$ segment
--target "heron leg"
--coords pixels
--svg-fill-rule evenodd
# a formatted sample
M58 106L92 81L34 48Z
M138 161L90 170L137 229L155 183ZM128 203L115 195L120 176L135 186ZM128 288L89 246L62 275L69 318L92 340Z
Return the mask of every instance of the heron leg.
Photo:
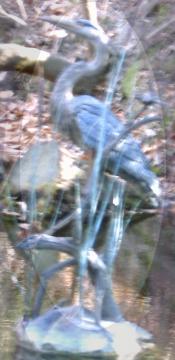
M36 296L34 301L34 305L33 305L31 314L32 318L33 318L37 317L40 313L41 308L43 303L44 296L46 291L47 284L47 280L41 275L40 276L40 284L36 294Z
M95 292L95 317L98 324L99 324L102 318L102 313L103 301L105 293L106 287L106 274L103 270L99 269L91 272L92 283L94 284Z
M107 269L104 264L104 267L98 266L94 269L93 266L89 266L89 273L91 280L92 283L95 289L95 316L98 323L102 320L109 320L118 322L119 321L123 320L123 316L120 309L119 305L116 302L113 295L112 288L111 278L109 274L108 273Z
M102 312L104 318L115 321L122 321L123 317L119 307L114 299L113 295L112 286L112 275L114 264L116 260L123 239L124 227L124 200L125 182L119 178L118 180L114 185L113 191L112 212L111 218L110 220L108 236L105 248L103 252L103 258L105 263L108 270L108 281L103 301Z
M109 280L108 282L108 286L106 288L103 298L102 307L102 311L101 313L102 319L107 320L118 322L122 321L124 318L121 311L119 306L115 300L113 295L112 288L112 287Z
M100 323L101 319L102 309L103 299L105 292L107 284L107 270L105 265L98 254L93 250L90 250L88 254L88 270L91 282L95 289L95 317L98 324Z

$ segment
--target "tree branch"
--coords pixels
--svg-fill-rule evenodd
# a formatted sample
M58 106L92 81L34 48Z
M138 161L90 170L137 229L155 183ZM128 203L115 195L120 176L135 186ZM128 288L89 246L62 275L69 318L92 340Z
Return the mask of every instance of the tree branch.
M174 16L169 19L164 21L161 25L151 32L147 34L147 37L146 35L145 40L149 42L152 41L152 38L155 38L157 35L168 27L172 26L172 28L171 33L174 29L175 28L171 25L175 22Z
M25 26L27 25L25 21L15 15L7 13L0 4L0 14L6 17L16 23L20 25Z
M85 18L89 19L93 24L98 26L97 11L96 1L87 0L84 2L82 2L82 4L84 8Z

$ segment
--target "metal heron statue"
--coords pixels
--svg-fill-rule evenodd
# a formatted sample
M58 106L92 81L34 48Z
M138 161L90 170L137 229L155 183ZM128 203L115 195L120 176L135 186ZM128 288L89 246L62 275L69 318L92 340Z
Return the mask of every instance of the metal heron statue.
M85 335L86 343L88 334L93 335L94 344L99 337L103 348L102 351L108 351L107 344L112 344L112 336L104 326L104 322L122 322L126 323L114 299L112 289L112 268L116 253L116 248L119 244L115 244L115 237L122 240L121 228L123 231L123 196L124 188L123 184L117 184L115 178L115 187L112 181L107 182L118 190L111 188L115 210L113 209L105 248L106 254L102 252L97 254L93 247L96 239L96 235L101 225L100 217L94 217L93 225L89 220L87 231L83 233L82 228L78 234L78 239L64 238L58 238L45 234L38 234L30 236L19 244L17 248L25 250L41 249L50 249L68 254L70 258L55 264L41 274L41 283L38 288L32 313L33 318L24 328L29 337L38 346L37 342L33 338L34 331L43 346L51 345L60 351L60 347L57 342L67 331L69 342L75 344L76 334L81 334L80 349ZM65 134L75 143L82 147L95 153L97 158L100 146L102 157L107 161L107 165L112 171L126 174L140 183L145 183L146 187L153 192L156 197L160 196L159 180L150 169L148 162L139 145L131 135L127 135L123 142L117 143L117 140L125 130L125 126L120 121L105 105L93 96L83 95L75 95L74 90L77 83L86 76L96 76L103 71L109 61L108 39L101 28L93 25L88 20L72 20L62 17L50 16L52 17L42 17L42 19L83 37L91 44L95 52L94 58L90 62L80 61L75 63L68 67L56 81L51 98L51 114L57 130ZM91 316L87 315L87 310L82 301L79 305L77 314L77 307L55 306L44 314L39 316L48 280L56 273L70 266L78 266L80 282L82 282L86 269L95 290L95 315L93 311ZM106 150L116 141L116 145L106 155ZM100 212L103 216L106 208L102 207ZM103 168L103 161L101 161L99 169ZM105 193L110 195L109 186ZM106 206L108 205L108 197L106 197ZM67 341L65 347L67 355ZM77 198L77 205L79 198L79 192ZM42 340L46 337L46 343ZM92 227L92 232L88 231ZM81 301L81 291L79 293ZM71 332L69 332L69 324Z
M94 49L95 55L91 61L78 61L69 66L56 81L51 97L51 115L57 130L65 134L75 143L81 147L96 152L101 140L101 129L104 125L103 145L104 149L117 138L125 129L125 125L108 109L104 103L92 96L86 95L74 95L74 89L78 82L85 77L91 76L97 76L106 66L109 59L108 42L108 38L100 27L96 27L87 20L71 20L65 17L49 16L43 16L42 20L52 23L68 31L76 34L82 37L88 41ZM149 169L149 163L137 141L129 134L125 139L108 154L108 167L113 170L118 162L117 170L119 173L139 183L146 185L146 188L151 191L158 199L161 193L159 181L155 174Z
M91 76L96 76L102 72L108 63L109 57L108 38L100 27L95 26L86 20L71 20L65 17L49 16L51 17L44 16L42 19L80 36L86 39L91 45L94 50L94 56L92 60L88 61L79 61L69 66L56 81L51 96L51 115L57 131L59 131L70 138L72 141L84 149L90 150L97 154L100 146L102 146L102 158L105 157L105 149L109 147L111 143L115 143L116 139L116 144L107 155L107 163L106 168L118 174L125 175L139 183L143 184L159 199L161 192L158 179L154 173L150 170L148 161L141 149L138 143L129 133L118 145L117 140L121 134L125 131L125 125L108 109L106 105L94 97L87 95L74 95L75 86L85 77ZM85 238L80 247L80 268L84 269L82 270L80 278L85 274L85 268L87 268L87 260L81 261L81 251L84 255L84 259L87 258L88 249L93 248L96 236L94 229L90 235ZM109 299L110 288L106 296ZM117 309L115 314L119 313ZM104 164L101 164L102 169Z
M85 95L74 95L74 89L76 85L82 78L90 76L96 76L101 73L108 63L109 59L108 39L101 28L93 25L88 20L71 20L64 17L51 16L49 17L42 17L42 19L57 25L84 38L91 44L94 49L95 55L91 62L79 61L69 66L56 81L53 90L51 98L51 109L52 117L58 131L69 136L75 143L86 149L91 150L95 153L98 151L98 147L101 140L101 129L104 125L104 135L102 140L102 144L105 149L118 138L120 134L124 132L125 127L117 117L101 102L93 96ZM130 134L118 146L109 152L107 166L112 170L118 168L119 173L125 174L139 182L145 183L148 189L152 190L153 194L159 197L160 193L159 180L149 168L148 162L139 145ZM111 307L115 308L111 293L107 291L108 304L110 299ZM38 237L35 237L35 246L38 245ZM120 315L118 309L116 309L116 318ZM60 245L58 241L58 249Z

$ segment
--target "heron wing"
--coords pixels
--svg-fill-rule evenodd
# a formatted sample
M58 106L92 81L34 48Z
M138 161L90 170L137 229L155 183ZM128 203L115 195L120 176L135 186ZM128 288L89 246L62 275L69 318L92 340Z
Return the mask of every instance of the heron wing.
M88 149L97 151L99 142L101 142L102 140L104 149L114 142L125 128L124 124L116 117L113 114L103 103L93 97L85 95L74 97L72 104L72 125L77 131L77 136L81 136L81 141ZM125 173L136 180L147 183L147 185L156 195L160 193L159 184L156 177L149 167L149 162L143 152L139 144L132 135L129 135L113 147L108 156L108 160L106 165L108 169L117 172ZM104 136L101 136L103 132Z
M81 134L82 139L82 143L89 148L90 148L96 151L101 137L101 133L104 128L104 137L103 141L104 145L104 148L116 139L117 139L118 135L124 130L124 125L105 105L97 99L90 96L85 95L77 97L75 101L76 105L74 109L74 121L76 125L75 128L77 128L77 134ZM142 150L138 142L130 135L127 138L117 144L116 149L116 153L122 154L122 158L129 161L130 160L142 164L142 166L149 167L149 163Z
M79 129L79 133L81 133L82 141L87 147L97 151L99 141L103 141L104 148L117 137L123 128L123 124L116 118L112 114L103 103L92 97L88 96L77 97L78 102L74 108L74 125ZM79 101L81 97L81 103Z

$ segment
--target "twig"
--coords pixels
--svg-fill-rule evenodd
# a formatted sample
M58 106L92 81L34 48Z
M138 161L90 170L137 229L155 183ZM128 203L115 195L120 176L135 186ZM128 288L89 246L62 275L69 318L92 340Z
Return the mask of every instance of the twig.
M25 19L26 21L27 17L27 14L25 10L24 4L22 0L16 0L17 3L19 7L21 14L24 20Z
M148 34L145 38L148 42L153 36L154 38L156 35L167 27L168 27L173 23L175 23L175 19L173 16L172 18L167 21L166 21L162 24L156 29Z
M57 224L53 226L48 230L45 233L49 235L52 235L53 234L58 230L66 226L67 225L76 218L77 211L76 210L72 212L70 212L72 213L68 215L63 218L64 219L59 220Z
M146 0L143 0L139 6L137 15L137 19L145 19L155 7L159 2L159 0L154 0L150 1Z
M1 5L0 6L0 14L1 14L7 17L8 18L9 18L21 25L25 26L27 25L26 22L15 15L9 14L5 11Z
M54 234L57 230L61 229L67 225L75 219L77 215L77 208L76 210L72 212L68 215L67 215L62 219L58 221L55 225L50 227L46 232L46 234L50 235ZM88 205L89 200L90 199L86 198L82 201L82 204L83 216L85 216L85 210L87 203Z

